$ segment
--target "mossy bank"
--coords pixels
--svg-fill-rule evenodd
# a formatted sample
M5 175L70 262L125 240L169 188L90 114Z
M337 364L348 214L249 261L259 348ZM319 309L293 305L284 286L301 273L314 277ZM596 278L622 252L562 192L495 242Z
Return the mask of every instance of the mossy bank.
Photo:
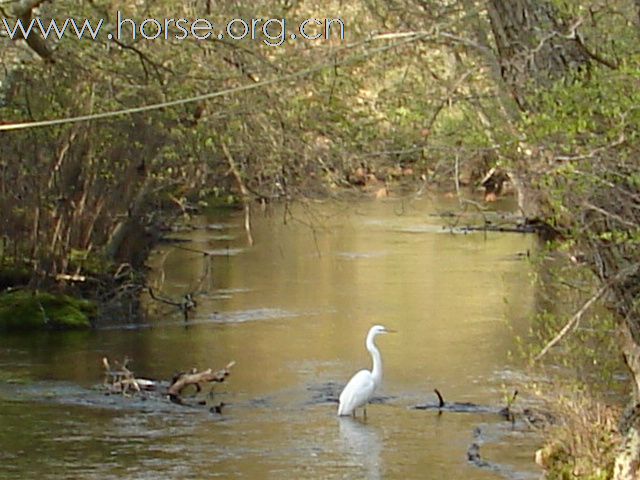
M97 316L97 306L91 301L74 298L66 295L20 290L12 292L0 294L0 330L50 330L87 329L91 327L92 320Z

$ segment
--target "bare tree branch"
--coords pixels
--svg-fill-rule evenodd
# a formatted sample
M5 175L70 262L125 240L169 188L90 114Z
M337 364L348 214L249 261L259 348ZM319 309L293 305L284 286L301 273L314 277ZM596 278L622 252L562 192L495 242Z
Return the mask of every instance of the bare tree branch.
M534 361L539 361L552 348L567 336L571 331L575 329L584 315L594 303L600 299L606 292L609 289L616 283L634 272L638 269L639 265L636 264L619 272L602 286L593 296L589 298L564 326L560 331L542 350L534 359Z

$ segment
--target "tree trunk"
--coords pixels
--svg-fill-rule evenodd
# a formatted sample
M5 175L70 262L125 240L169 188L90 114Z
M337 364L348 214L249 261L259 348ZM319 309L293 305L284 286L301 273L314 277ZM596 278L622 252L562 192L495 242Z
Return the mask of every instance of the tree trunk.
M614 469L614 480L635 480L640 466L640 404L638 399L640 391L640 348L634 339L629 325L625 321L621 326L623 350L625 361L631 373L633 388L631 398L619 422L619 428L624 437L616 457Z
M130 235L140 228L140 218L144 210L152 184L151 179L146 179L140 187L129 208L127 216L114 227L104 248L104 254L107 259L112 260L116 260L124 243Z
M522 111L532 110L526 99L528 85L546 86L576 69L588 65L588 57L580 43L576 40L575 27L569 28L558 19L551 4L545 0L488 0L488 13L500 62L502 78L511 90L511 94Z
M546 88L554 82L588 66L589 58L581 44L576 39L575 27L569 28L558 18L549 0L488 0L487 9L500 67L500 75L520 111L536 111L536 106L531 103L531 94L534 89ZM530 219L540 219L545 220L546 216L541 208L544 204L543 192L534 186L540 174L522 151L522 159L511 174L518 194L518 203L523 216Z
M32 19L32 10L44 2L44 0L20 0L14 7L12 13L22 22L25 27L29 24ZM47 61L52 61L52 53L44 39L36 34L34 29L29 35L24 38L29 47L43 59Z

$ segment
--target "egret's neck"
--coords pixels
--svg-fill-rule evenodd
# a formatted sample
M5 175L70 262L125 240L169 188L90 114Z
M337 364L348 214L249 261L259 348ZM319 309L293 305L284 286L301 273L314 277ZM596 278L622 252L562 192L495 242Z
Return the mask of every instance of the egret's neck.
M382 378L382 359L379 351L374 342L375 335L369 334L366 341L366 348L370 353L372 357L373 362L372 375L376 385L380 385Z

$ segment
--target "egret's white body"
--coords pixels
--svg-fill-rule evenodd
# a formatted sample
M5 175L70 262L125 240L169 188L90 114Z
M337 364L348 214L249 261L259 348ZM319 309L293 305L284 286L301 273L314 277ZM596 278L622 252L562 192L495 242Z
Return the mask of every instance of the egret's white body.
M382 360L381 355L374 342L375 337L379 334L390 333L391 331L380 325L371 327L367 335L365 344L372 357L373 366L371 371L364 369L356 373L349 381L341 393L339 400L338 415L342 416L354 414L356 409L364 406L366 415L366 405L382 382Z

